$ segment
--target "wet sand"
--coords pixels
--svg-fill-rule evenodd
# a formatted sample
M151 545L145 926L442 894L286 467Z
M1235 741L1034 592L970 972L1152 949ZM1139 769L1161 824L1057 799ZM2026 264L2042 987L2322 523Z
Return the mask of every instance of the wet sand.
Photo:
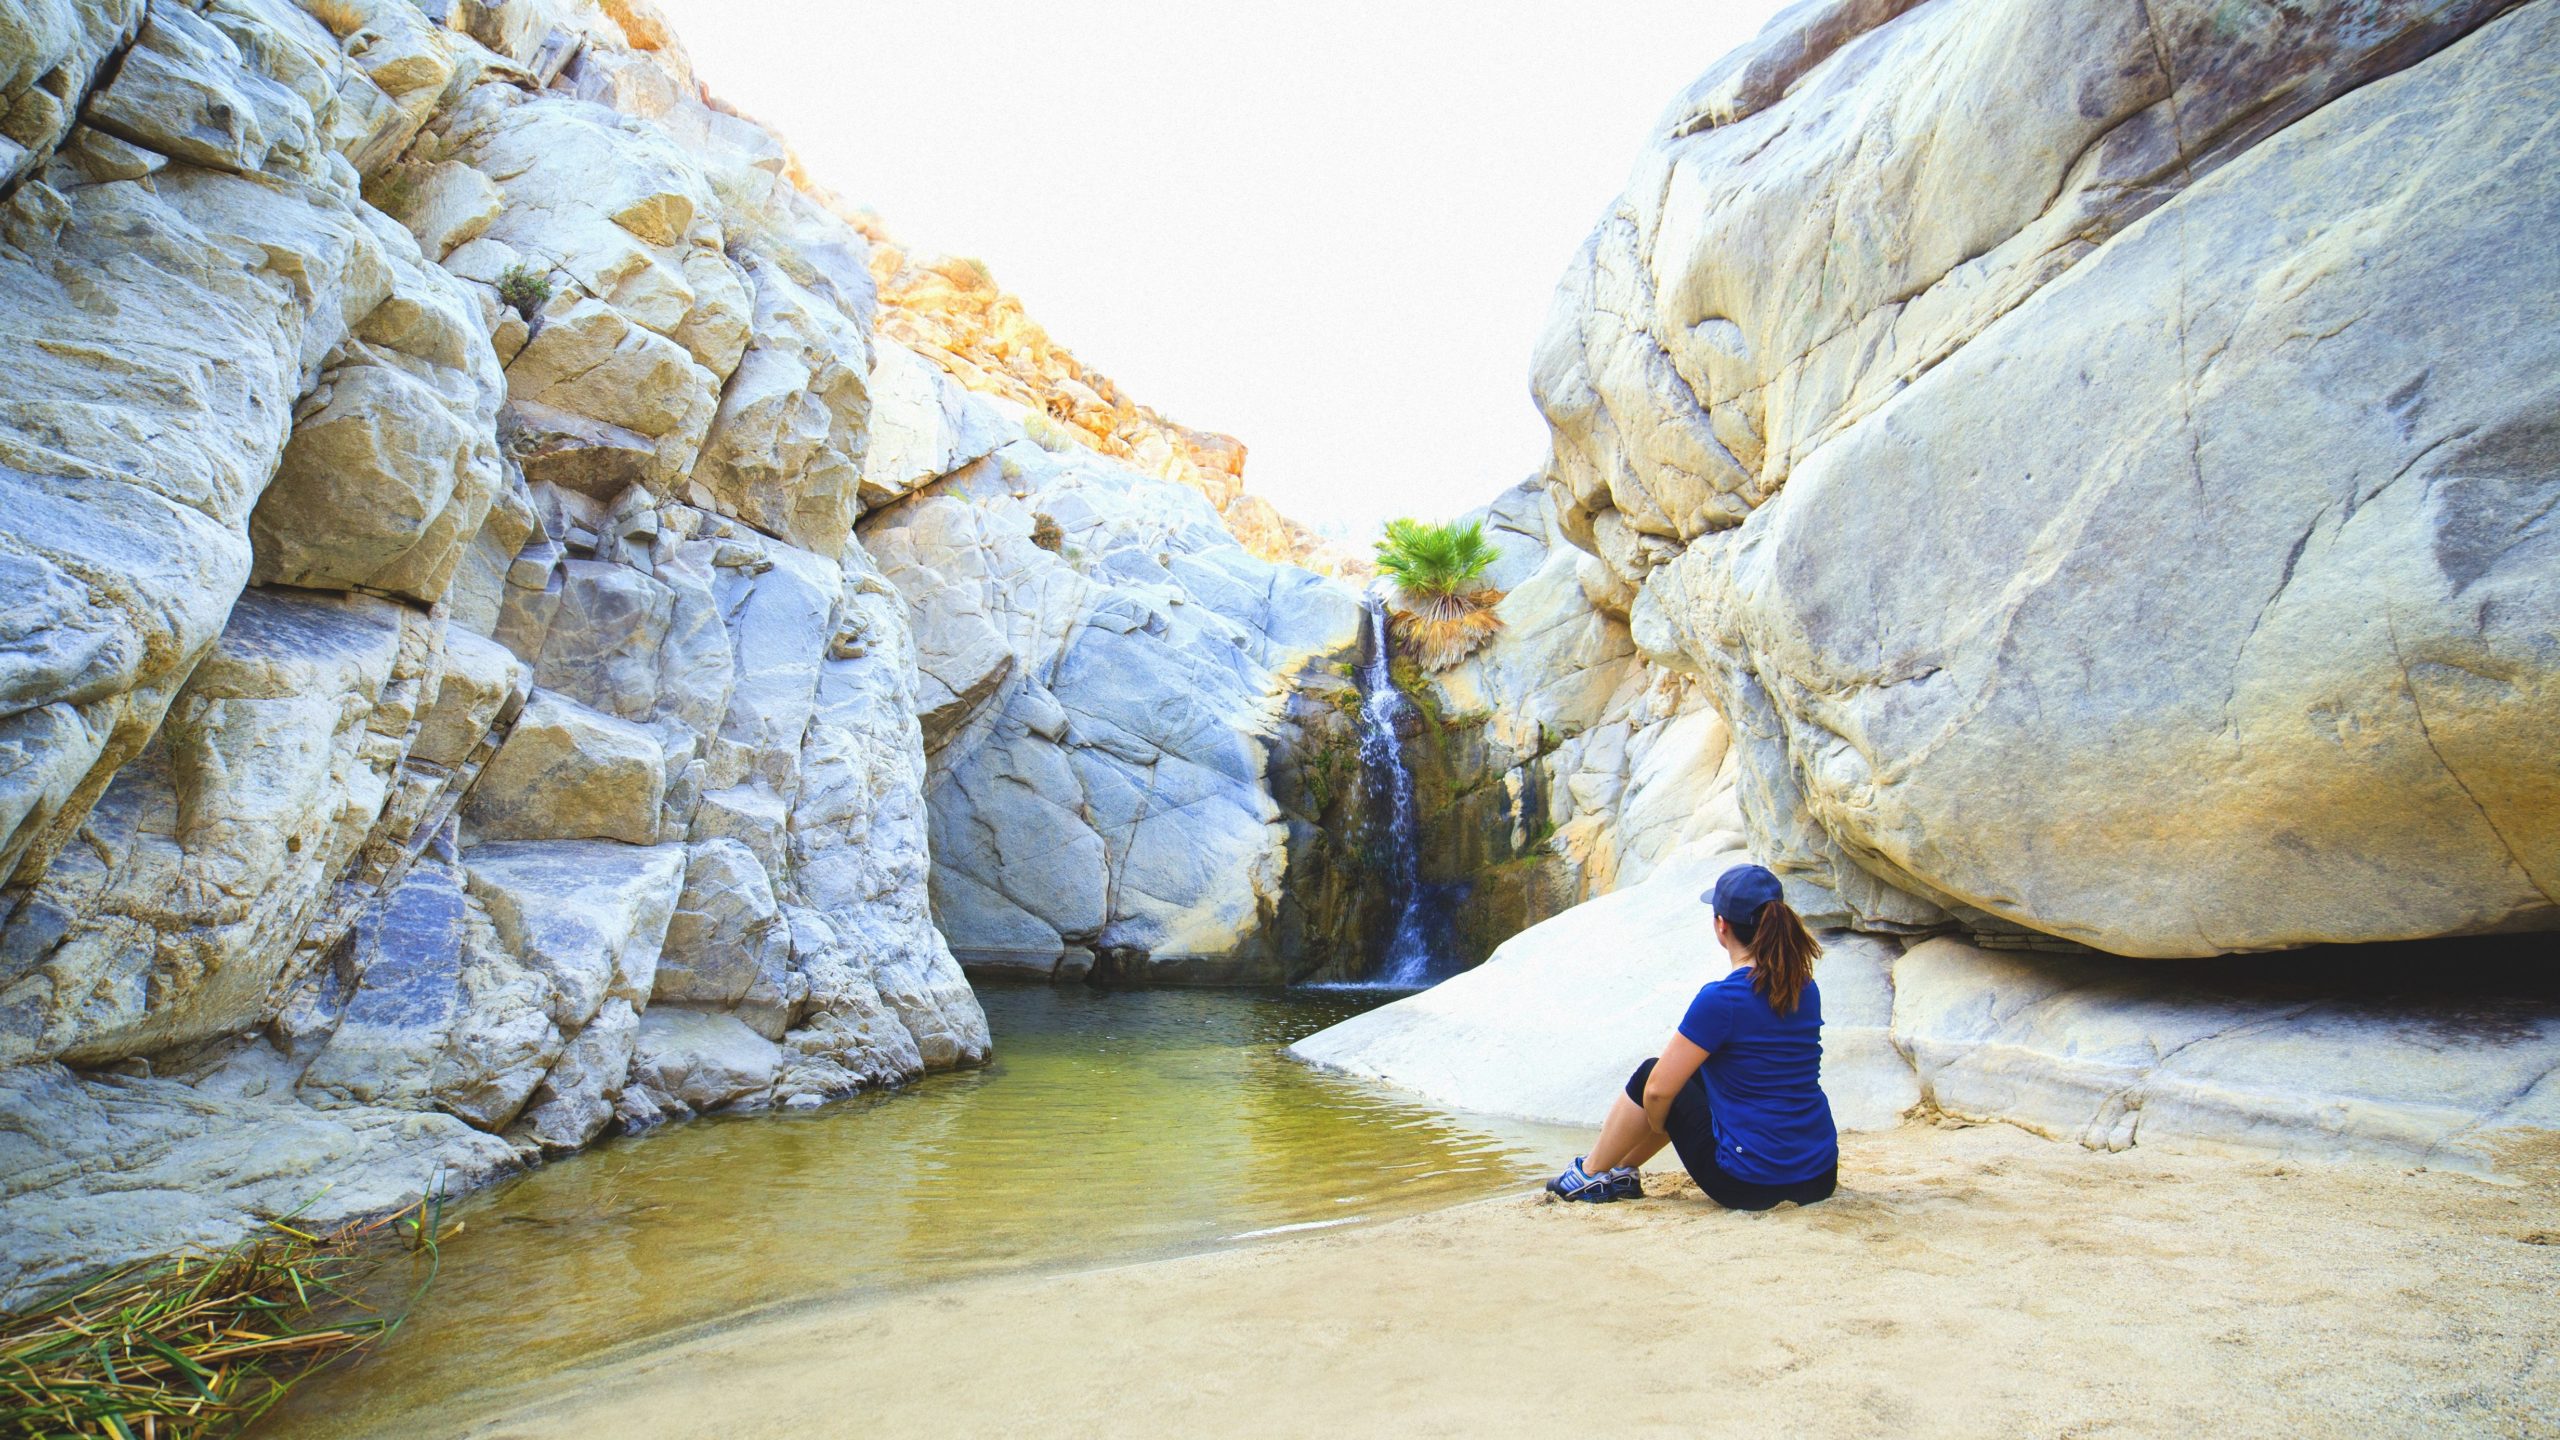
M2560 1434L2560 1178L2511 1185L2368 1164L2309 1164L2140 1150L2103 1155L2002 1127L1916 1126L1848 1139L1840 1195L1820 1206L1750 1216L1716 1209L1670 1167L1648 1173L1645 1201L1586 1207L1513 1196L1391 1223L1278 1239L1218 1253L1082 1273L1020 1276L768 1318L566 1375L524 1409L454 1429L481 1437L1000 1434L1051 1436L1624 1434L1730 1436L2519 1436Z

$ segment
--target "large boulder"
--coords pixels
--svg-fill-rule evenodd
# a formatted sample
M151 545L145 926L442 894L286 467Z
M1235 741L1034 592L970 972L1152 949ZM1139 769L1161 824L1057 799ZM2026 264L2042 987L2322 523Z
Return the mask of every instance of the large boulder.
M2541 237L2557 185L2535 139L2559 88L2560 4L2389 4L2252 12L2217 3L1930 3L1796 9L1680 99L1561 291L1536 382L1557 441L1548 477L1564 530L1630 588L1637 643L1705 676L1734 735L1750 836L1810 914L1882 930L1922 931L1957 921L1984 937L2164 956L2560 926L2560 779L2547 738L2560 718L2560 523L2550 502L2560 465L2560 257Z

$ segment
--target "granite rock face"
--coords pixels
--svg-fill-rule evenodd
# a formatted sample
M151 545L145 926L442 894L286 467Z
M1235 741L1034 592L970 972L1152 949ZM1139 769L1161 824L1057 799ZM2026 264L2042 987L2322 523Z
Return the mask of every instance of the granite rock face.
M0 3L0 334L13 375L0 415L0 876L1 1295L71 1266L225 1237L327 1189L326 1218L403 1202L439 1170L462 1186L626 1126L718 1106L803 1105L986 1057L986 1022L930 915L922 703L907 606L855 537L871 431L874 299L866 239L792 181L781 141L709 101L645 4Z
M923 689L935 911L956 953L972 967L1045 975L1098 963L1104 977L1217 983L1291 978L1277 919L1291 861L1289 820L1272 791L1288 696L1357 651L1361 610L1347 586L1246 552L1199 491L1135 473L1028 420L1056 449L1025 436L1025 417L922 370L876 397L883 432L909 436L897 467L873 475L909 493L861 521L861 539L909 607Z
M2554 519L2560 258L2542 238L2558 181L2541 158L2560 15L2553 1L2292 6L1933 1L1798 5L1676 101L1560 292L1535 379L1555 440L1546 479L1563 533L1600 560L1643 654L1702 677L1731 731L1749 840L1817 918L1891 933L1960 925L1988 944L2073 942L2132 956L2171 956L2560 926L2560 780L2548 739L2560 717L2560 520Z

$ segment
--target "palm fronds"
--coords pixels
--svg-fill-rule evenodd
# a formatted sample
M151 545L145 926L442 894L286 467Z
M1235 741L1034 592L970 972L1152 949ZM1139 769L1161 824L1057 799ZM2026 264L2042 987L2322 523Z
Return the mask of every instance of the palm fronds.
M439 1237L440 1195L373 1222L317 1234L272 1220L269 1231L217 1253L137 1262L93 1275L0 1320L0 1438L102 1437L108 1440L201 1440L235 1433L272 1407L297 1380L327 1360L378 1339L396 1327L402 1316L376 1313L342 1288L357 1254L386 1232L407 1237L411 1247L431 1253Z
M1499 549L1485 540L1480 522L1434 524L1409 518L1391 520L1376 545L1377 569L1395 585L1400 601L1420 615L1447 609L1454 613L1451 602L1482 588L1482 577L1500 555Z

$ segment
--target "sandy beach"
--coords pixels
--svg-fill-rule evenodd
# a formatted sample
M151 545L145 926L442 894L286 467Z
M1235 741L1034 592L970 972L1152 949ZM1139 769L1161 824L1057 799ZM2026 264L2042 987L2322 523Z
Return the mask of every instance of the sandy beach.
M2504 1183L2369 1164L2318 1165L2141 1149L2107 1155L2002 1128L1917 1125L1848 1140L1840 1195L1821 1206L1751 1216L1717 1210L1672 1169L1649 1172L1647 1200L1587 1208L1513 1195L1401 1221L1264 1241L1228 1251L1099 1271L1008 1278L772 1317L565 1376L539 1400L500 1417L453 1416L459 1432L481 1437L955 1434L1481 1435L1556 1431L1725 1436L2522 1436L2560 1434L2560 1180Z

